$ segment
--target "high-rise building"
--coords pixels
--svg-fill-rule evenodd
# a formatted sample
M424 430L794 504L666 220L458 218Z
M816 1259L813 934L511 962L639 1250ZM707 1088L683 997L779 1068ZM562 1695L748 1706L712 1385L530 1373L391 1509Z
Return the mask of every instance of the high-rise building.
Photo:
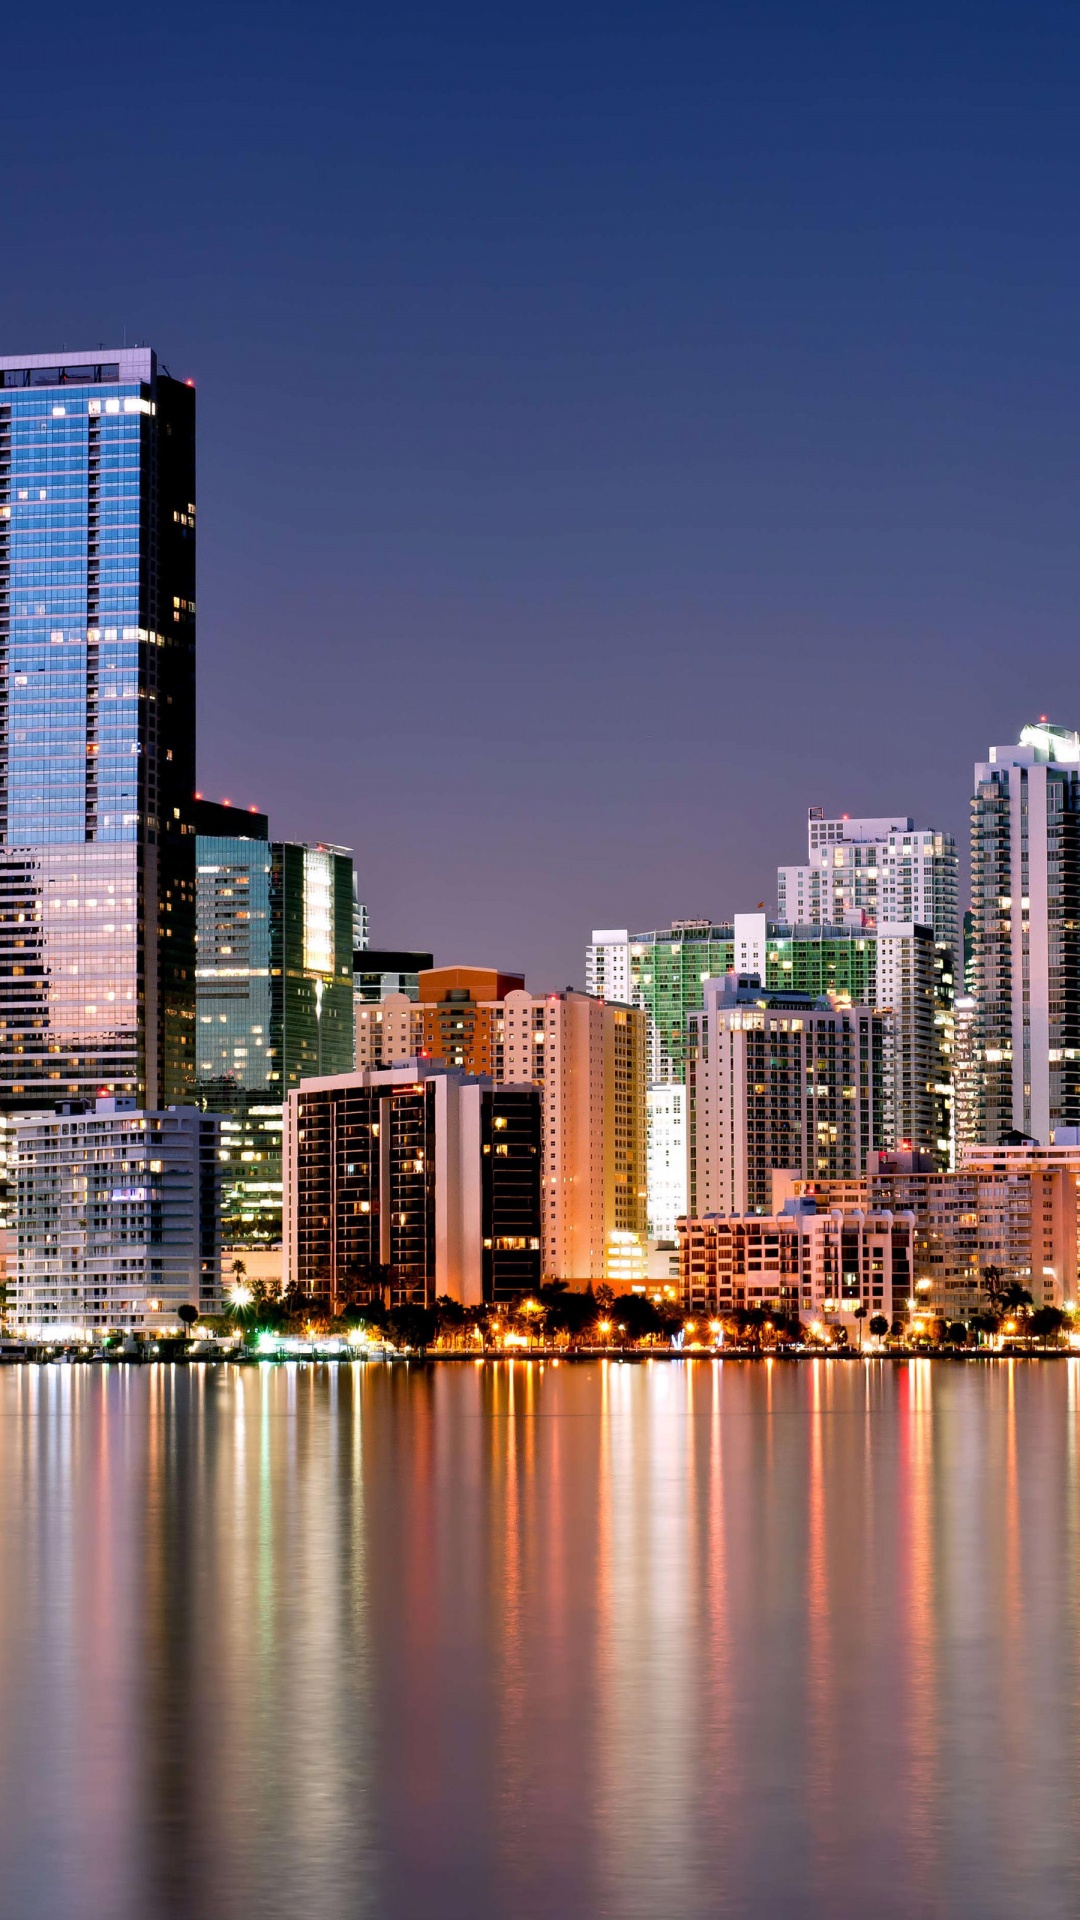
M197 868L197 981L195 1087L201 1105L221 1115L222 1231L226 1248L280 1244L282 1229L282 1102L307 1074L349 1071L353 1065L353 867L348 849L269 841L267 815L199 798L193 804Z
M470 1074L500 1073L503 1002L506 992L524 987L524 975L487 968L453 966L418 970L414 995L401 991L390 992L377 1003L356 1004L356 1063L358 1067L390 1065L416 1055L461 1068Z
M704 1010L690 1016L689 1108L689 1212L696 1217L713 1213L767 1213L772 1209L773 1171L786 1168L807 1177L857 1177L870 1150L883 1144L885 1125L885 1077L888 1016L867 1006L841 1008L796 991L769 993L756 974L734 974L706 986Z
M0 1107L26 1110L114 1092L152 1109L183 1096L191 1080L194 1034L194 846L188 816L195 779L195 395L192 384L172 378L149 347L0 357L0 665L6 698L0 713Z
M648 1086L646 1097L647 1127L647 1204L648 1234L652 1241L674 1242L676 1221L688 1210L688 1103L686 1086L680 1083L663 1082Z
M842 925L851 918L861 924L916 922L931 927L937 940L947 947L959 966L958 869L956 843L951 835L934 830L918 830L908 816L825 819L822 808L809 809L807 864L778 868L778 918L789 923Z
M503 1004L508 994L525 990L524 975L490 968L454 966L428 970L419 975L418 1000L409 1012L414 1052L473 1074L491 1074L504 1079L501 1056Z
M973 947L971 988L977 1003L976 1034L982 1077L984 1135L991 1146L1013 1130L1048 1144L1056 1126L1080 1126L1080 734L1042 722L1023 727L1018 745L991 747L988 760L976 764L971 821Z
M285 1278L307 1294L318 1311L335 1314L352 1300L431 1305L444 1295L467 1305L508 1301L537 1287L541 1273L540 1218L540 1097L534 1087L494 1086L491 1081L426 1061L413 1060L393 1068L304 1081L287 1101L285 1143Z
M534 1084L543 1094L544 1274L580 1285L605 1280L616 1286L644 1280L647 1266L645 1020L641 1011L572 991L538 996L526 990L522 977L492 969L451 967L420 974L418 1001L394 994L381 1004L382 1023L367 1030L367 1044L381 1048L381 1065L388 1066L414 1055L477 1074L491 1074L499 1084Z
M630 1005L633 1000L630 960L630 936L627 929L598 929L593 931L592 940L586 954L586 991L592 996Z
M687 1015L702 1006L703 981L723 975L733 964L734 927L691 919L675 921L670 928L630 936L625 930L595 930L586 953L586 990L593 995L643 1008L647 1020L648 1075L650 1083L685 1082Z
M543 1090L543 1243L545 1276L579 1286L604 1281L618 1288L645 1282L647 1266L647 1154L645 1020L640 1010L569 990L543 995L513 990L505 996L500 1077L513 1084L531 1080Z
M88 1108L24 1114L17 1117L18 1247L13 1321L20 1328L44 1338L87 1336L111 1330L182 1331L176 1310L187 1303L209 1313L220 1306L217 1121L193 1109L139 1111L121 1097L107 1097Z
M768 993L792 988L817 998L825 994L835 1006L858 1005L887 1012L880 1126L882 1144L911 1146L932 1153L940 1167L949 1166L952 1147L951 1057L953 980L950 950L936 940L931 929L916 923L879 922L876 927L774 926L760 913L735 915L733 947L735 970L758 975Z
M357 1068L377 1067L408 1057L415 1050L407 1033L403 1045L398 1046L401 1031L409 1026L407 1014L384 1028L384 1006L390 1000L398 1009L419 999L419 974L433 968L433 955L411 950L380 950L368 948L354 953L355 1064Z
M972 995L960 993L955 1000L953 1029L952 1068L954 1131L955 1146L951 1165L955 1166L964 1148L982 1143L985 1139L982 1063L978 1035L978 1004Z

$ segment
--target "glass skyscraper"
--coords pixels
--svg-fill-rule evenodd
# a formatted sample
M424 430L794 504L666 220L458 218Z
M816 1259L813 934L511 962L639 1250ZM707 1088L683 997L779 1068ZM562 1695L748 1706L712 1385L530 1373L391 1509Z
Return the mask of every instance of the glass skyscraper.
M353 988L353 861L348 849L269 841L266 815L199 799L194 804L197 869L197 1002L195 1075L199 1103L222 1115L222 1233L225 1246L277 1244L281 1237L282 1181L282 1102L303 1077L351 1071L354 1061Z
M195 397L193 387L170 376L148 348L0 357L0 1106L10 1111L111 1094L133 1095L141 1107L156 1108L181 1097L191 1080L194 1036L194 836L189 817L195 774Z

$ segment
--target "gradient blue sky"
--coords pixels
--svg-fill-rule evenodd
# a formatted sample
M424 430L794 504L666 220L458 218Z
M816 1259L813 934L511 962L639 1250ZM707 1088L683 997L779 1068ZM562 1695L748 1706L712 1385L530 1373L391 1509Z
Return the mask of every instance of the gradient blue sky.
M5 352L146 338L200 389L200 758L202 790L269 808L275 833L353 844L376 943L431 945L439 958L525 967L537 988L580 981L589 928L772 904L776 861L800 857L807 804L858 813L900 809L964 835L972 759L1037 713L1080 724L1077 666L1080 277L1080 12L1074 4L643 4L576 1L137 8L9 10L4 27L6 185L0 205L0 341Z

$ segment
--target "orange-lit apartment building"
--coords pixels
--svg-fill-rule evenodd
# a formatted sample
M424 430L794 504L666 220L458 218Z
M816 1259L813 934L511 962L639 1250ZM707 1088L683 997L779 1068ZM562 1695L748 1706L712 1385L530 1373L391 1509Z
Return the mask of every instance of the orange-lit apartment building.
M921 1306L952 1319L969 1317L982 1304L985 1271L991 1267L1028 1289L1036 1306L1074 1304L1080 1290L1080 1145L1064 1143L1050 1145L964 1146L956 1172L937 1172L923 1154L901 1151L872 1153L862 1179L812 1181L778 1171L773 1180L773 1209L790 1199L813 1193L822 1209L912 1211L916 1220L913 1299Z
M605 1281L616 1288L644 1284L647 1264L646 1193L646 1026L644 1012L570 990L543 996L528 992L521 976L484 968L448 967L420 973L418 1001L395 994L368 1012L382 1017L358 1029L357 1069L421 1056L508 1084L535 1084L543 1090L543 1263L545 1276L581 1286Z

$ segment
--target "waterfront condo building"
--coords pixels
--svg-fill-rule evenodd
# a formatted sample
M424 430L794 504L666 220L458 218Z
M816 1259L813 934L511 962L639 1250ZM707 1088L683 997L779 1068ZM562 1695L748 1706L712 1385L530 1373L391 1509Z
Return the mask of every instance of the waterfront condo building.
M571 990L540 996L527 991L521 976L483 968L447 967L420 974L418 1001L391 995L383 1004L378 1036L384 1066L414 1054L472 1073L491 1074L498 1083L534 1084L543 1095L543 1270L546 1277L582 1286L603 1281L620 1286L644 1281L647 1269L645 1023L643 1012Z
M679 1222L680 1276L683 1305L688 1313L712 1318L744 1308L843 1328L849 1337L870 1318L880 1315L889 1322L907 1312L915 1254L915 1216L910 1212L860 1208L821 1210L813 1194L787 1202L781 1211L767 1216L725 1215L685 1219Z
M976 1001L975 1036L981 1073L984 1139L992 1145L1013 1130L1048 1144L1054 1128L1080 1126L1080 734L1042 722L1024 727L1018 745L991 747L987 760L976 764L971 814L972 992Z
M110 1330L182 1331L176 1310L187 1303L206 1313L220 1309L217 1121L191 1108L141 1112L121 1096L98 1099L89 1109L21 1114L15 1121L18 1249L13 1318L20 1330L42 1339L87 1337Z
M107 1091L155 1108L183 1096L191 1081L194 1033L194 846L189 813L195 777L195 395L192 385L171 377L150 348L0 356L0 866L0 1108L37 1109Z
M964 1148L956 1171L941 1172L927 1155L905 1151L872 1152L862 1178L845 1181L792 1180L780 1175L774 1185L774 1204L811 1195L820 1207L841 1211L878 1210L910 1211L916 1222L914 1281L908 1301L896 1306L901 1318L924 1312L952 1321L969 1318L983 1307L989 1270L1028 1289L1036 1306L1071 1306L1077 1299L1080 1160L1080 1144L1059 1139L1052 1146L1018 1145Z
M429 1305L445 1295L465 1305L504 1303L537 1287L541 1276L540 1199L540 1098L536 1088L505 1086L427 1061L413 1060L394 1067L306 1081L288 1096L285 1134L285 1279L305 1292L318 1312L337 1313L352 1300Z
M704 1010L690 1016L689 1111L689 1210L692 1215L770 1212L775 1169L787 1169L807 1177L852 1178L862 1172L868 1152L883 1144L885 1121L885 1075L888 1016L868 1007L838 1007L801 993L767 992L756 974L733 974L706 985Z
M197 873L197 964L195 1088L200 1105L221 1115L222 1229L226 1247L280 1245L282 1229L282 1102L304 1076L352 1070L353 1062L353 862L349 849L270 841L265 814L199 798L193 804Z
M530 1079L543 1093L543 1239L545 1276L579 1287L604 1281L617 1288L644 1283L647 1271L647 1139L644 1017L640 1011L568 989L542 996L519 990L506 994L499 1077L513 1083Z

